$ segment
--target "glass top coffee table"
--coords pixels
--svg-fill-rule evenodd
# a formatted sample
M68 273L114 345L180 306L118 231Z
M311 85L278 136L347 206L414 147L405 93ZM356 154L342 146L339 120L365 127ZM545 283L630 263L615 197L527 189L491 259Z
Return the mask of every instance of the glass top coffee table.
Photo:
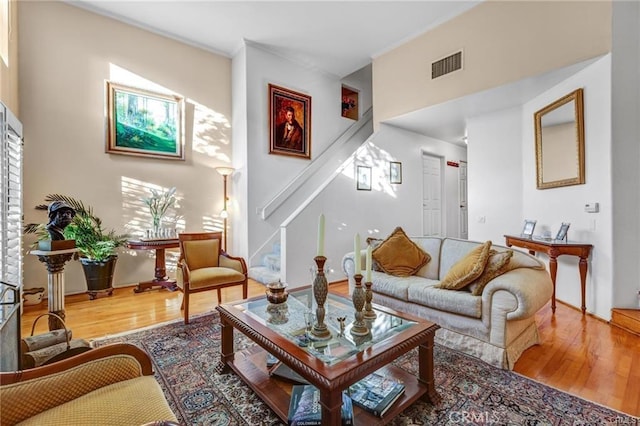
M354 311L351 300L331 293L327 297L325 323L333 336L328 340L310 340L306 338L305 312L316 312L310 288L292 290L285 304L271 305L264 296L235 303L218 305L217 309L221 316L221 360L225 369L235 371L286 424L292 383L269 376L267 365L267 351L320 390L323 425L341 425L342 390L375 371L381 370L385 376L402 382L405 386L404 394L381 419L354 406L354 417L356 424L385 424L419 398L435 403L439 398L435 389L433 369L433 345L435 332L440 326L422 319L375 305L376 319L366 321L371 331L367 336L353 336L350 332ZM418 347L419 371L417 377L390 364L394 359ZM238 330L259 345L239 350L234 349L233 329ZM338 317L346 317L344 332L339 327Z

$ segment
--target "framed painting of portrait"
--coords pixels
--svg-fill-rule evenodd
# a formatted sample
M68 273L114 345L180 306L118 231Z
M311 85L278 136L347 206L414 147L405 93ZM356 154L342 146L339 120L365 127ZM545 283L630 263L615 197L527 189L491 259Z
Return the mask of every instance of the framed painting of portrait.
M107 131L106 152L109 153L167 159L184 160L184 98L178 95L158 93L111 82L107 82Z
M270 83L268 87L269 97L269 104L270 154L299 157L307 159L311 159L311 97Z

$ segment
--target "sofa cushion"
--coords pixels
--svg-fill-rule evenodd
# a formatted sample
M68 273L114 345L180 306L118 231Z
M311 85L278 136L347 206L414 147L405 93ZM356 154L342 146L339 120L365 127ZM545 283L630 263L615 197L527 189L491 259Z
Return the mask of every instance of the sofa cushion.
M438 237L429 237L421 236L419 237L411 237L412 241L421 247L424 251L430 255L431 260L416 272L414 275L435 280L439 280L440 261L442 238Z
M430 261L431 257L426 253L405 234L401 227L397 227L387 239L372 251L372 258L375 259L382 271L395 276L405 277L413 275L423 266Z
M509 250L500 252L491 249L489 258L482 274L467 287L473 295L481 295L486 285L496 277L506 272L508 263L509 263L513 255L513 251Z
M411 302L429 307L435 309L474 318L481 318L482 312L482 297L473 295L466 291L453 291L437 288L437 281L431 281L431 285L409 285L408 290L408 298Z
M372 271L372 289L375 293L379 293L405 301L409 301L408 288L414 285L418 287L423 286L432 286L438 283L438 281L428 279L416 276L402 277L393 276L385 273Z
M491 241L487 241L473 249L469 252L451 267L441 282L437 287L444 289L457 290L461 289L479 277L482 273L489 257L489 253L491 246Z
M171 410L158 383L153 376L144 376L119 382L98 389L80 397L43 412L24 421L19 425L110 425L137 425L160 420L171 420L176 421L176 417Z

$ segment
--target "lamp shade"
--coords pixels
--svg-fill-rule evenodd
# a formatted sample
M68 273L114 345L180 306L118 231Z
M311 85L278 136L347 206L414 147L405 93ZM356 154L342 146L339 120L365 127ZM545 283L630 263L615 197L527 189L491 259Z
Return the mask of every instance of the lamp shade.
M219 174L223 176L227 176L233 173L235 169L230 167L216 167L215 169Z

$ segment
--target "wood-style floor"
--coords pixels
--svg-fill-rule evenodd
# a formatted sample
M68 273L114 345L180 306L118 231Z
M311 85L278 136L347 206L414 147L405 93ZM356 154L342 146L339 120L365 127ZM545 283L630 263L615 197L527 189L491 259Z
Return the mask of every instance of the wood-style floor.
M640 417L640 337L587 315L581 315L580 311L559 303L555 315L551 314L550 304L546 306L535 316L540 330L541 344L528 349L517 362L514 371L537 381L634 416ZM66 298L66 325L73 330L73 337L90 340L182 318L180 307L182 296L180 292L170 292L164 289L155 289L142 293L134 293L131 287L116 289L111 297L103 295L92 301L85 295L73 295ZM204 292L191 295L190 312L194 315L211 311L217 302L215 292ZM22 329L24 337L30 335L33 322L38 315L47 311L47 304L45 300L39 305L25 307L22 319ZM238 287L223 289L223 302L240 299L242 290ZM251 281L249 287L250 297L264 294L264 285ZM346 283L335 283L330 286L330 291L347 295L348 289ZM42 318L37 323L35 334L47 331L47 318Z

